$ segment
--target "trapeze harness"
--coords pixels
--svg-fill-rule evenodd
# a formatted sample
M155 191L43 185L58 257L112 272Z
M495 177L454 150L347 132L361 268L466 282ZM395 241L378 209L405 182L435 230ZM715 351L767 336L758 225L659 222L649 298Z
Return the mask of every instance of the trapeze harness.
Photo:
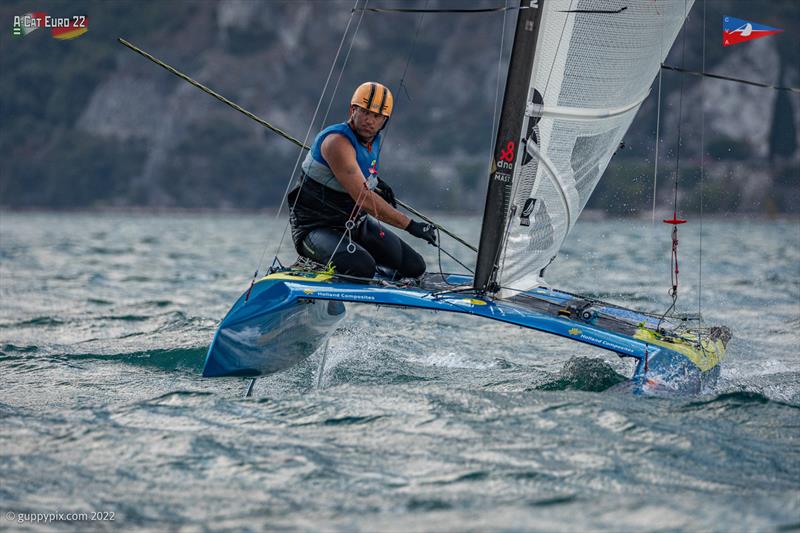
M328 135L336 133L346 137L354 148L357 162L369 190L374 190L378 183L378 165L382 138L380 132L368 146L362 144L347 122L328 126L317 135L308 154L302 164L301 185L296 186L288 195L289 205L295 205L290 214L293 241L298 254L323 264L333 263L336 272L361 277L372 278L378 267L395 271L399 277L419 277L425 272L425 262L419 254L382 224L366 214L340 184L321 152L321 145Z

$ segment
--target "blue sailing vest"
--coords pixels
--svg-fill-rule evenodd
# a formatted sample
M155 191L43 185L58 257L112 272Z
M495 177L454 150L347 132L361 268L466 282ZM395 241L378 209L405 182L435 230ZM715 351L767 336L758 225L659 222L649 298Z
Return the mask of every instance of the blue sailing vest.
M379 157L382 140L380 133L374 138L369 148L365 146L359 141L351 127L346 122L329 126L320 132L315 138L310 150L302 164L302 170L308 177L324 186L339 192L346 192L337 179L321 152L321 146L326 137L332 133L337 133L346 137L354 148L358 165L370 190L374 189L377 185Z

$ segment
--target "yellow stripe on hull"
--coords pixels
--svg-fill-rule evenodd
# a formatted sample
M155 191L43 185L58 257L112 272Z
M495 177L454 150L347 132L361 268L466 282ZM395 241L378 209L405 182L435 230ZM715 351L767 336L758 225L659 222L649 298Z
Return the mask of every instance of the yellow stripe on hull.
M669 337L669 341L662 335L651 329L639 327L635 333L634 338L654 345L661 346L684 355L691 361L703 372L710 370L719 364L725 355L726 347L722 340L716 339L700 338L697 333L688 332L682 335L687 339Z
M271 280L297 281L320 282L330 281L333 277L333 272L313 272L291 271L287 272L280 272L268 275L257 281L257 283L262 281Z

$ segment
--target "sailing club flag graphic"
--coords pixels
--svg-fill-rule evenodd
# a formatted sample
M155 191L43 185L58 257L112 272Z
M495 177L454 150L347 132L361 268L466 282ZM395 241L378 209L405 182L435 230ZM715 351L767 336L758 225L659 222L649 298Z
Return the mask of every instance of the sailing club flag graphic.
M775 28L761 24L732 17L727 16L723 16L723 46L729 46L743 42L757 39L782 32L782 29Z
M81 15L66 17L53 17L48 15L44 12L32 12L18 16L14 16L13 20L12 35L15 37L23 37L41 28L49 29L52 37L57 39L64 40L76 38L88 31L88 17Z

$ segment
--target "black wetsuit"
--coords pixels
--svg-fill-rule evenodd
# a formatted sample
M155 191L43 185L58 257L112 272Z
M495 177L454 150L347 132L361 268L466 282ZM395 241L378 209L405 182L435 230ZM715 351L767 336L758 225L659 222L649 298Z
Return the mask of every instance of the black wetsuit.
M355 203L349 194L331 189L309 178L304 178L302 188L296 186L289 195L289 205L295 205L290 215L293 242L298 253L322 264L332 263L337 272L358 277L373 278L377 266L394 271L397 277L420 277L425 271L426 265L422 256L390 230L387 224L379 222L362 211L355 209ZM351 213L355 224L348 236L346 229L347 221L351 219Z

